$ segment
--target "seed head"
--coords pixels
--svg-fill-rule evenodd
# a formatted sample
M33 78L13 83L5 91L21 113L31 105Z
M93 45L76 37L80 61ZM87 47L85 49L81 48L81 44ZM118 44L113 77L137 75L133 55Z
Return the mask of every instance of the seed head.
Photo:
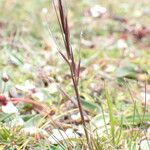
M4 82L8 82L9 78L9 77L5 71L2 75L2 79Z

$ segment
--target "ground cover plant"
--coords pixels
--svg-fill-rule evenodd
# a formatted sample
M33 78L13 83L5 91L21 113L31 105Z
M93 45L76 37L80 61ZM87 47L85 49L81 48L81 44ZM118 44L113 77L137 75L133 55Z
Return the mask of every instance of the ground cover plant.
M150 129L149 125L150 121L149 109L150 105L150 63L149 59L150 55L150 3L146 0L121 1L117 0L109 1L93 0L70 0L66 1L62 0L28 0L24 1L14 0L0 0L0 7L0 73L1 77L0 88L0 149L5 150L67 150L80 150L84 149L95 150L150 150Z

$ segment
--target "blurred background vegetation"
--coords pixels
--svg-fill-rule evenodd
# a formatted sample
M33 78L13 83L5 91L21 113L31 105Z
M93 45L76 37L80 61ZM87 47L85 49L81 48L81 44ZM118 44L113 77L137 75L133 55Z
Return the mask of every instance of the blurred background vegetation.
M109 109L106 101L105 88L109 91L113 107L113 112L120 122L121 116L125 116L127 120L122 124L128 127L132 125L140 131L135 138L130 131L125 128L118 144L121 149L126 149L124 142L130 143L128 148L133 146L134 150L144 135L145 131L149 129L147 124L150 122L149 110L150 98L150 63L149 59L150 55L150 0L72 0L67 0L65 6L68 14L72 45L77 61L79 58L79 51L81 56L81 66L80 89L83 106L89 118L88 122L95 122L102 119L101 112L103 107L107 119ZM58 22L54 8L51 0L28 0L24 1L16 0L0 0L0 71L1 77L5 71L11 80L5 85L5 91L3 82L0 83L1 93L14 97L28 97L43 103L56 109L56 116L73 109L76 107L62 94L61 88L74 99L74 93L70 81L70 75L67 67L57 51L58 46L63 52L64 48ZM147 98L146 117L143 125L139 127L140 121L138 117L132 122L136 101L137 114L143 115L145 108L145 94ZM17 106L21 115L31 114L30 118L37 112L32 112L27 104L21 105ZM126 132L129 136L124 139L123 136ZM121 125L116 123L116 128ZM2 124L8 121L4 119ZM27 140L21 139L23 143ZM6 140L4 143L11 142ZM33 148L34 142L31 141ZM129 142L131 137L132 142ZM65 119L62 121L67 122Z

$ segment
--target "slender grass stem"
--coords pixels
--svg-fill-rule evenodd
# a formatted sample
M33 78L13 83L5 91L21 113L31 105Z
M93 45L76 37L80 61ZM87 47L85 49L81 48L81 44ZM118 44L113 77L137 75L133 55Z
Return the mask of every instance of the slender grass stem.
M53 0L53 4L56 12L58 23L59 21L60 30L61 28L61 33L63 40L65 48L66 54L67 55L63 54L61 50L58 50L60 54L65 61L69 67L71 76L72 84L73 82L73 87L75 94L79 110L80 115L81 117L82 123L84 130L87 142L87 147L88 145L89 150L91 150L90 142L88 133L84 117L83 110L81 103L80 96L79 87L78 80L79 82L80 68L80 61L79 59L79 63L76 63L74 56L74 54L71 46L70 37L70 30L68 24L68 18L64 10L63 0L57 0L58 7L57 9L56 4L54 0Z
M108 91L107 89L105 92L108 108L109 112L109 116L111 129L111 133L113 140L113 144L115 147L115 126L113 114L113 107L109 92Z

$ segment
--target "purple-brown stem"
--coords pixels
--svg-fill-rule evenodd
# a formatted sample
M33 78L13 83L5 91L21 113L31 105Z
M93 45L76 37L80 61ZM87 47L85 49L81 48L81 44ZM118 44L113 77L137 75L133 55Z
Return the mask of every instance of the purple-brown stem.
M58 21L60 26L62 36L66 51L66 57L59 49L59 52L64 60L65 60L68 65L70 69L71 77L73 84L74 91L76 96L78 107L84 129L85 134L87 142L89 149L91 149L90 147L90 143L88 133L86 126L85 120L84 117L83 110L80 98L79 88L78 87L78 83L80 71L80 60L78 64L76 64L74 57L74 56L71 45L70 44L70 33L68 23L67 15L65 13L63 4L62 0L57 0L58 5L58 9L57 11L56 4L53 0L54 7L56 12Z

